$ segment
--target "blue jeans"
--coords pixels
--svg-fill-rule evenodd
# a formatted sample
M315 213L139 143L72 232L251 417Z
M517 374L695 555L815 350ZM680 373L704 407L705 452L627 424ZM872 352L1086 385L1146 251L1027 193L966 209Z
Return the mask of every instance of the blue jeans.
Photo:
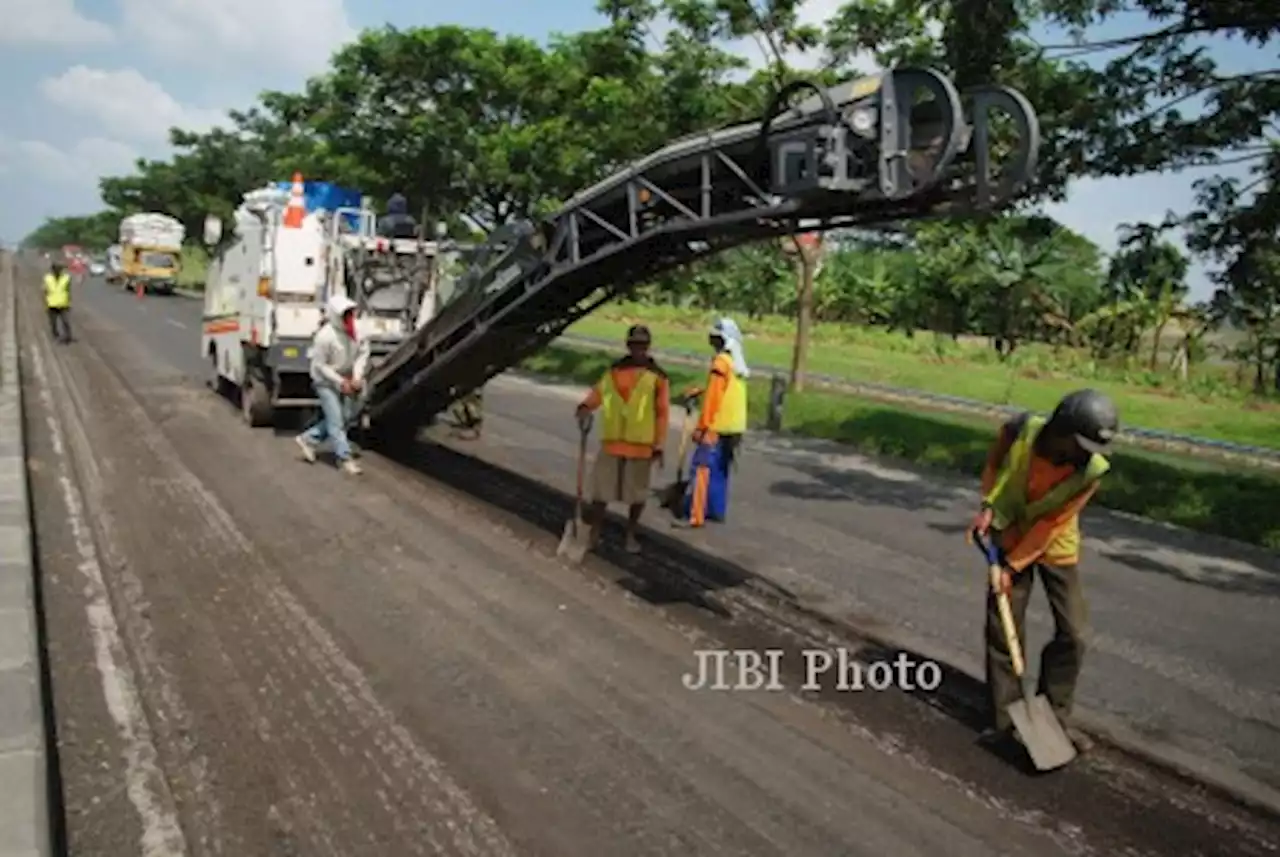
M344 396L337 390L326 385L317 385L315 389L320 403L321 415L302 435L303 439L314 446L318 446L326 440L331 440L335 456L339 462L344 462L351 457L351 451L345 428L347 421L353 414L356 403L355 398Z

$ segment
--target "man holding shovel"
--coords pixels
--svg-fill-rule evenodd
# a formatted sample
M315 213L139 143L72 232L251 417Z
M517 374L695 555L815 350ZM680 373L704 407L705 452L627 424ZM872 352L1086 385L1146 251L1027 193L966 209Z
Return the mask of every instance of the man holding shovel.
M625 503L629 508L626 536L626 551L638 553L640 548L636 533L650 490L651 469L654 463L662 465L669 420L669 379L650 355L651 335L647 327L636 324L627 331L627 355L615 362L576 409L580 424L596 409L602 410L602 448L595 462L591 482L591 506L587 523L590 527L588 546L592 550L598 545L608 502Z
M982 477L983 503L971 526L975 535L989 538L999 549L1003 572L998 577L998 588L1007 595L1018 640L1025 640L1025 614L1036 575L1043 581L1055 623L1055 634L1042 652L1038 689L1061 720L1069 716L1083 657L1086 610L1079 573L1080 541L1079 515L1094 494L1110 465L1104 455L1120 426L1116 407L1109 398L1093 390L1081 390L1065 396L1048 419L1027 414L1005 424L990 452ZM995 592L988 592L986 626L986 676L994 712L994 725L983 734L985 742L999 742L1014 735L1008 707L1024 697L1020 679L1015 673ZM1077 729L1067 728L1067 735L1079 751L1088 750L1089 740Z

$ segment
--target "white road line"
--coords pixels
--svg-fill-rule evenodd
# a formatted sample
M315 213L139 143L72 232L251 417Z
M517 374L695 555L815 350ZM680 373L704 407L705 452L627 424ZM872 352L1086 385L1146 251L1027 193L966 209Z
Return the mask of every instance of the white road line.
M186 329L187 326L183 323L171 318L166 318L165 321L170 324L182 329Z
M72 469L39 347L34 345L31 349L33 374L39 388L41 401L47 412L46 420L50 440L57 463L58 477L68 521L79 557L78 569L86 579L86 612L106 706L125 745L127 794L142 822L141 857L184 857L187 852L185 839L172 803L156 791L153 783L164 781L139 694L129 663L126 649L111 604L89 524L85 517L83 497L71 476Z

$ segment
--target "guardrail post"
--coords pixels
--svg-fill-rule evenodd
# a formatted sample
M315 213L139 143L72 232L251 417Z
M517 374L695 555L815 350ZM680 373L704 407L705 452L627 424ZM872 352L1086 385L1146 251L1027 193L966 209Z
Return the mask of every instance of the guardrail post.
M781 431L783 423L784 405L787 386L787 381L782 375L774 374L771 378L770 394L766 427L770 431L776 432Z

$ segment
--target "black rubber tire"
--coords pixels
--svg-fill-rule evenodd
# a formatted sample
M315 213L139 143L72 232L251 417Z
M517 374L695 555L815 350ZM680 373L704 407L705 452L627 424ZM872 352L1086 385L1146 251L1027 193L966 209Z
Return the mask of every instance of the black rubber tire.
M271 404L269 391L262 382L250 374L241 389L241 414L246 424L252 428L258 428L272 426L274 417L274 410Z

